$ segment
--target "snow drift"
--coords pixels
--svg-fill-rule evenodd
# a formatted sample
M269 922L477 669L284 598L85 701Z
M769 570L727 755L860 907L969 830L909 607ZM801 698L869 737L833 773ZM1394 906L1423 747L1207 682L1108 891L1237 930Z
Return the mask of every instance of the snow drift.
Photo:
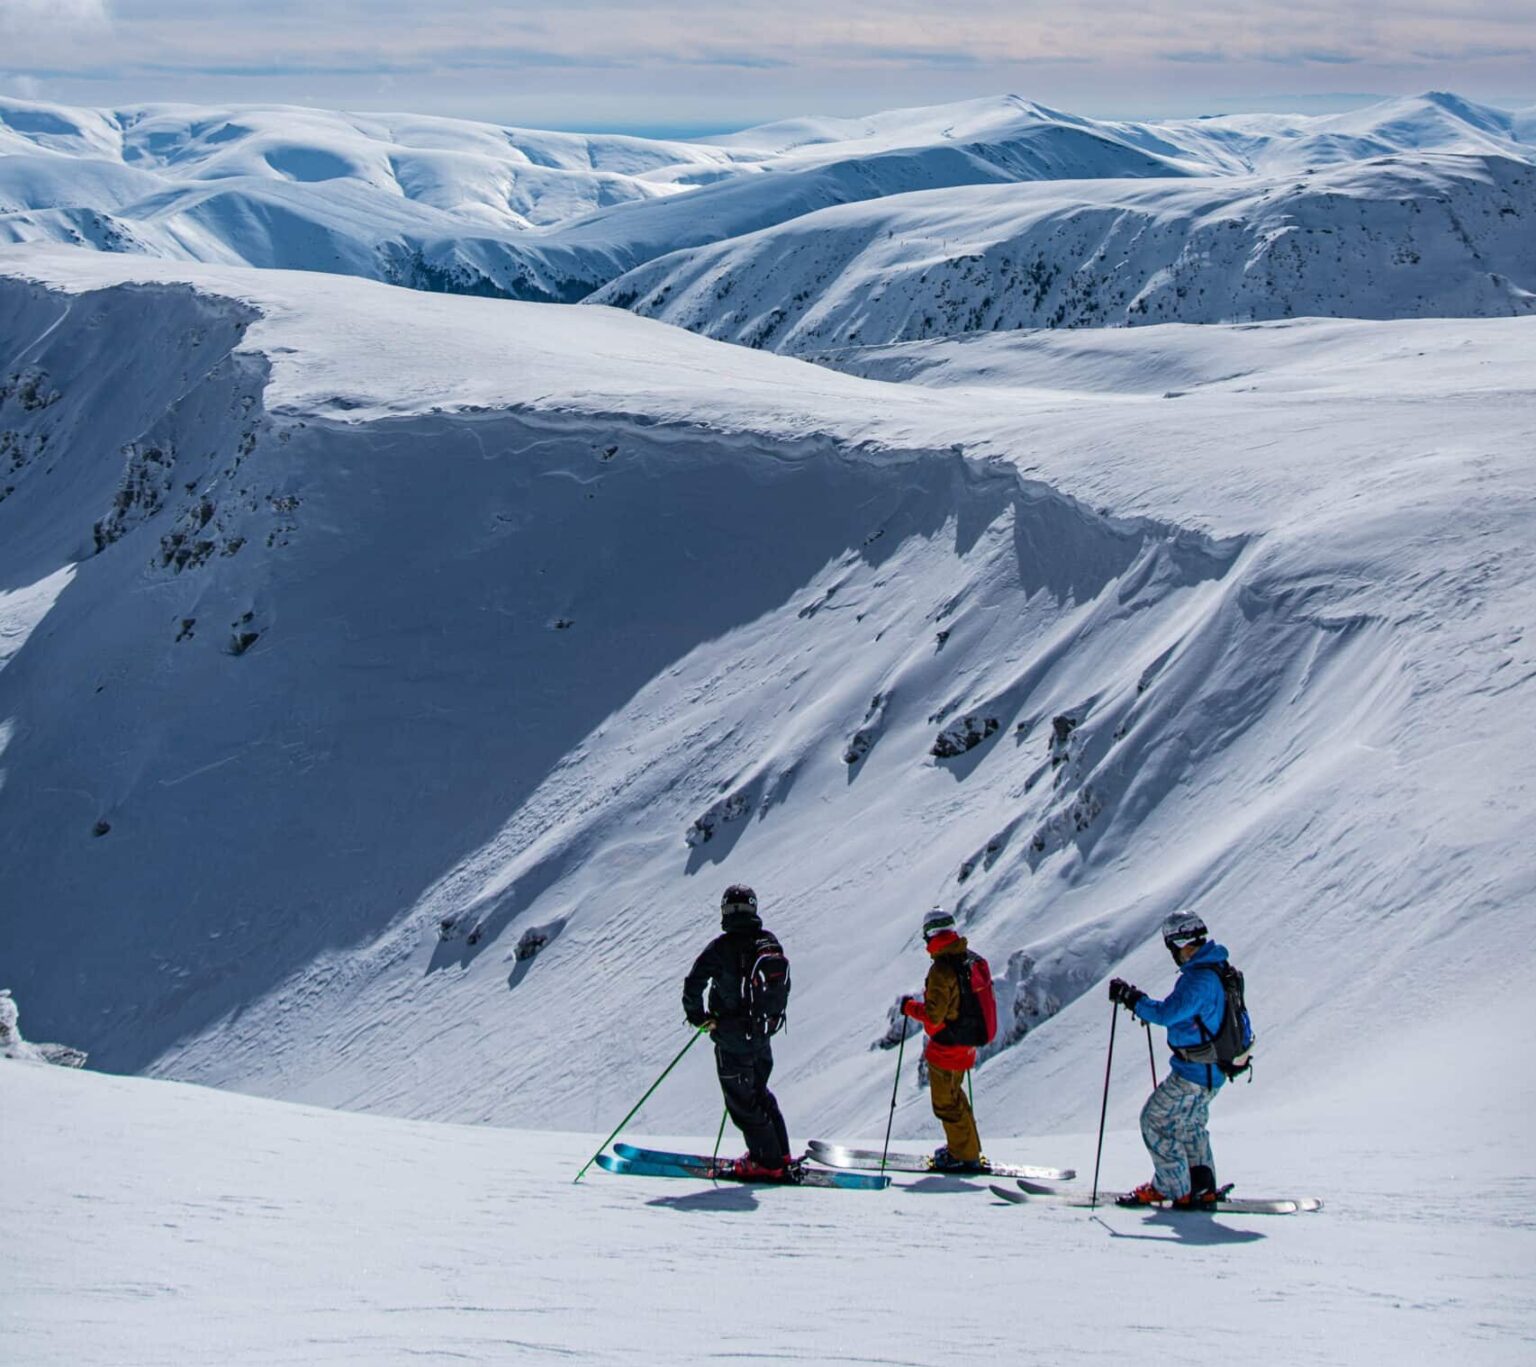
M1532 491L1521 450L1531 411L1528 322L1289 325L1231 333L1256 371L1243 383L1212 367L1207 329L1143 328L1118 362L1149 377L1139 394L1065 395L1072 350L1009 358L997 389L894 387L711 342L621 313L414 295L341 278L155 266L87 253L30 254L5 265L0 510L0 841L4 918L0 952L41 1031L88 1046L101 1064L400 1114L599 1128L675 1047L678 983L727 881L753 882L795 963L796 995L779 1068L793 1132L869 1129L889 1094L888 1009L920 979L917 920L934 901L953 905L1000 978L1007 1034L977 1075L988 1134L1078 1124L1091 1111L1109 971L1157 985L1169 970L1149 932L1171 906L1204 910L1254 984L1265 1081L1222 1102L1231 1114L1349 1074L1361 1051L1398 1049L1403 1000L1457 1001L1471 1020L1527 958L1529 758L1502 740L1529 721L1536 666L1525 638ZM703 1067L668 1085L672 1127L704 1133L719 1114ZM901 1130L927 1129L921 1092L905 1090ZM1177 372L1185 398L1171 403L1149 381Z

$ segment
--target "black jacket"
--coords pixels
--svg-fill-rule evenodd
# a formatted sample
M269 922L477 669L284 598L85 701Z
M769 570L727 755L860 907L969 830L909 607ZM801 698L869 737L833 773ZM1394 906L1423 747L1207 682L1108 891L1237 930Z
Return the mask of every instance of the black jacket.
M782 951L777 939L763 928L759 918L749 913L737 913L722 919L729 928L709 943L697 959L684 981L682 1001L686 1019L696 1027L712 1016L719 1022L713 1036L719 1044L743 1043L748 1039L747 1020L741 994L742 983L759 954L767 947Z

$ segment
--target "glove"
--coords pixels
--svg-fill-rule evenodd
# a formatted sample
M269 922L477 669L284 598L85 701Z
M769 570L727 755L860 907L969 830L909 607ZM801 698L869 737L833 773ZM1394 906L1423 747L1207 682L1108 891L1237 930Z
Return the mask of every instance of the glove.
M697 1017L691 1016L687 1017L687 1023L696 1030L702 1028L712 1033L718 1024L718 1019L712 1016L702 1015Z
M918 1020L923 1020L923 1006L919 1000L910 996L906 996L901 999L901 1013L907 1017Z
M1112 1002L1123 1006L1134 1013L1135 1006L1147 994L1143 991L1119 978L1114 978L1109 985L1109 997Z

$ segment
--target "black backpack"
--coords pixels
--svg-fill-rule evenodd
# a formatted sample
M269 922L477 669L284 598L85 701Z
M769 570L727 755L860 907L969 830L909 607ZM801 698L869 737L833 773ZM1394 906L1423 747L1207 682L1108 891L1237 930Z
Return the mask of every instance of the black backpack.
M1228 962L1196 965L1196 967L1217 973L1224 990L1224 1007L1221 1021L1214 1034L1197 1015L1194 1021L1202 1036L1202 1045L1174 1049L1176 1056L1187 1062L1217 1066L1229 1081L1251 1071L1255 1038L1245 1000L1245 983L1243 974Z
M780 944L771 934L762 933L743 960L743 970L740 985L740 998L748 1038L771 1037L784 1027L791 986L790 965Z

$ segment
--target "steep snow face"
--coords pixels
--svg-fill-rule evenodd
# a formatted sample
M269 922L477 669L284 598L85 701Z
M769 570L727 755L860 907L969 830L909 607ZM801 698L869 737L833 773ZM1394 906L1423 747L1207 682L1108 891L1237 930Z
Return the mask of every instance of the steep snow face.
M1005 1035L977 1074L990 1134L1092 1124L1109 972L1161 988L1171 970L1151 931L1171 907L1203 910L1249 975L1265 1041L1264 1083L1223 1101L1232 1111L1353 1079L1359 1057L1397 1047L1403 1003L1495 1000L1528 965L1530 756L1504 739L1530 723L1536 664L1523 634L1532 579L1529 322L1292 325L1232 333L1248 383L1219 382L1208 330L1148 328L1114 363L1145 376L1106 398L1072 391L1070 349L1007 357L1007 386L894 387L712 342L620 313L414 295L343 278L157 267L83 253L12 257L4 287L0 639L18 640L0 674L0 897L32 913L0 920L0 954L38 1032L89 1048L97 1062L361 1108L594 1129L617 1116L680 1043L678 987L727 882L752 882L795 963L795 1004L778 1056L793 1132L871 1130L890 1098L890 1008L922 979L917 921L933 902L951 905L1000 978ZM712 1134L719 1095L703 1063L668 1083L669 1124ZM925 1133L924 1096L909 1076L900 1096L903 1131ZM1199 383L1173 402L1149 378L1180 373Z
M801 217L772 230L660 259L617 279L591 297L725 340L800 354L841 346L881 344L984 330L1117 326L1163 322L1235 322L1303 316L1397 317L1523 315L1536 307L1536 166L1504 158L1437 156L1346 165L1295 179L1051 182L901 196Z

